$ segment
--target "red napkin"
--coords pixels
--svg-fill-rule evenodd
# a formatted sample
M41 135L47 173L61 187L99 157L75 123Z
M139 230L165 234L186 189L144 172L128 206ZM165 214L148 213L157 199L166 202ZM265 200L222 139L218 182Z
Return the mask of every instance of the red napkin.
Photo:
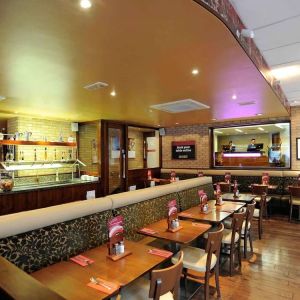
M149 228L143 228L139 230L141 231L140 232L148 233L149 234L153 234L158 233L156 231Z
M164 250L153 248L154 249L150 249L148 252L148 253L159 256L168 258L169 257L173 255L173 253L169 251L165 250Z
M90 282L86 285L92 288L96 289L102 292L107 294L111 294L118 290L120 288L119 284L105 280L100 278L96 278L99 283L100 284L97 284Z
M94 260L91 259L82 255L78 255L69 259L76 263L84 267L89 265L90 264L94 263Z

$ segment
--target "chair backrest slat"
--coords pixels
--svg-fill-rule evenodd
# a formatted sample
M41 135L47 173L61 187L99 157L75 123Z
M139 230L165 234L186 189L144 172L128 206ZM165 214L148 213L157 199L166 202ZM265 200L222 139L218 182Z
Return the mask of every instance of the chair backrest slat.
M170 267L163 269L157 270L153 270L151 274L151 278L149 294L149 298L159 299L163 295L170 291L173 293L174 300L179 299L179 289L180 277L182 272L183 264L183 252L181 251L178 262L174 265Z

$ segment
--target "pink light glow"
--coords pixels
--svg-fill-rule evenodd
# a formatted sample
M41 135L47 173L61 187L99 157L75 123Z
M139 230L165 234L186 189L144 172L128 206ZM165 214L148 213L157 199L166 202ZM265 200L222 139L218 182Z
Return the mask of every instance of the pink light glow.
M258 153L224 153L223 156L226 157L261 157L261 153L256 152Z

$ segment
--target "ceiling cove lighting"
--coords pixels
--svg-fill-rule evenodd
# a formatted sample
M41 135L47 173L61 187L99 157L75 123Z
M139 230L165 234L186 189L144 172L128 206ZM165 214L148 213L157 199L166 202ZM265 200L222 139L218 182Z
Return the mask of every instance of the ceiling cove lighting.
M240 132L244 132L240 129L235 129L235 131Z
M284 79L294 77L300 75L300 65L294 65L292 66L287 66L279 68L275 68L270 71L271 74L277 79Z
M91 7L92 5L91 1L89 0L81 0L80 2L80 6L85 9L87 9Z

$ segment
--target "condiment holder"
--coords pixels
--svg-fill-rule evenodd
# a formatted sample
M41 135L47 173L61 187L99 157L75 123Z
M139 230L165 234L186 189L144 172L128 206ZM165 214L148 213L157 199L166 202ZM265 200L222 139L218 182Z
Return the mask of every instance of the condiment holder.
M200 208L200 212L203 213L208 213L209 211L208 201L207 194L203 191L205 190L199 190L198 193L200 202L199 206Z
M220 206L224 204L223 199L222 201L222 196L221 189L219 184L217 184L216 189L216 205L219 205Z
M171 232L176 232L183 228L182 227L179 222L178 215L177 205L176 200L170 200L168 204L168 218L167 220L168 228L167 230Z
M123 217L121 216L117 216L108 221L108 232L109 240L107 244L108 249L108 253L107 257L112 260L116 261L122 258L131 254L132 252L129 251L125 249L124 232L123 221Z

